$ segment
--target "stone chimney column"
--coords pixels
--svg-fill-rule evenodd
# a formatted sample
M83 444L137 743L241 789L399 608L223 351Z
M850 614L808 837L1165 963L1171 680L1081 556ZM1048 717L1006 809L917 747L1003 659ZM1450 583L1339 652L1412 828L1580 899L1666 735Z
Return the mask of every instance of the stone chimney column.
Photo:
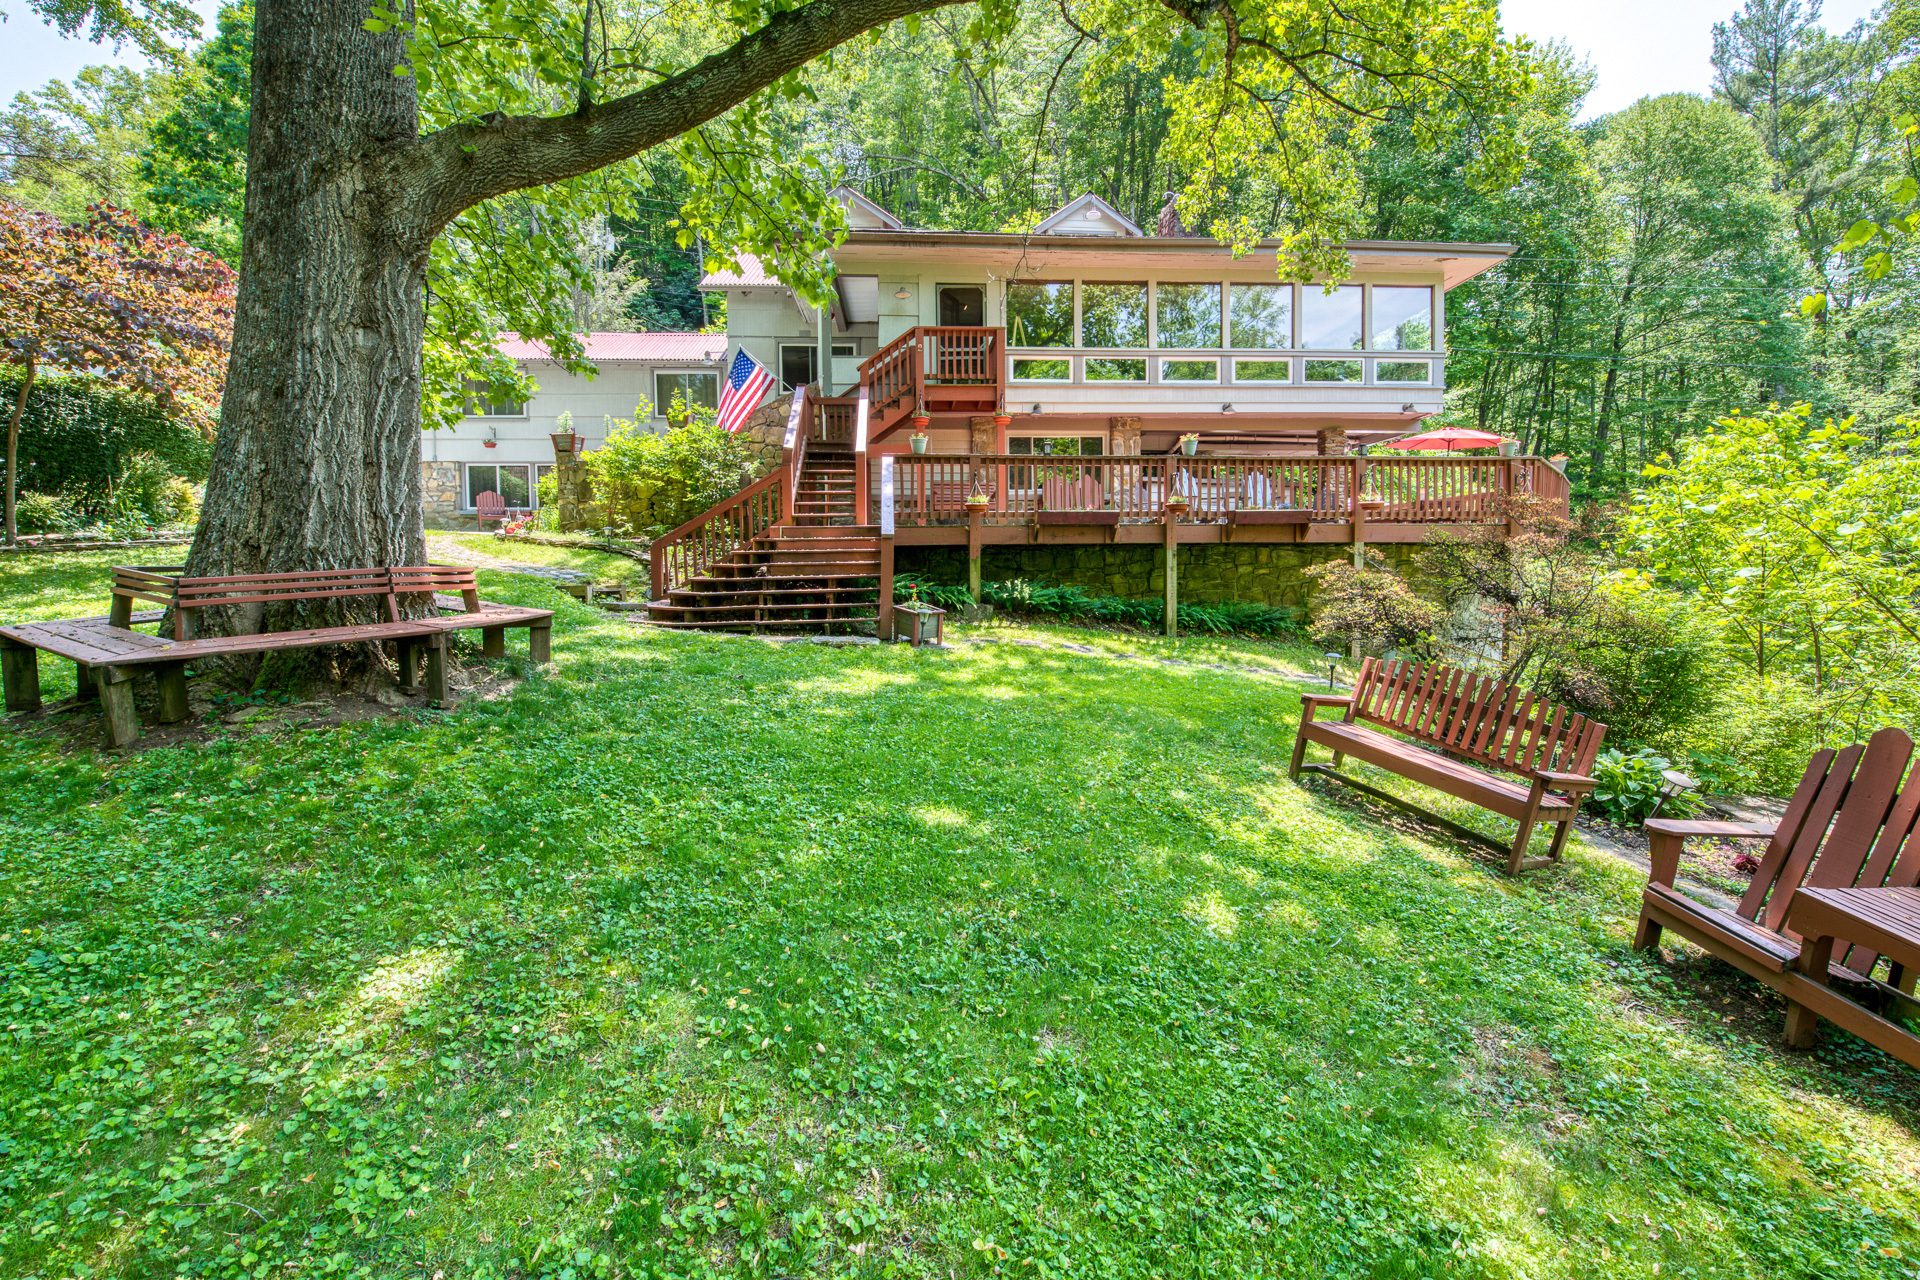
M1352 452L1345 428L1328 428L1319 431L1316 436L1316 452L1323 456L1349 456Z
M1111 452L1116 455L1138 456L1140 452L1140 438L1143 420L1136 416L1112 416L1109 421L1111 436Z
M969 452L981 455L989 455L999 452L996 427L992 416L979 415L968 417L969 435Z

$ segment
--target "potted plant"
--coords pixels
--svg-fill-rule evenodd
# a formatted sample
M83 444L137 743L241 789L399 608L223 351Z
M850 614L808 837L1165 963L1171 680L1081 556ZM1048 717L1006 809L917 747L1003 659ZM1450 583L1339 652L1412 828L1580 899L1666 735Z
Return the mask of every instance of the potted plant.
M912 452L917 455L925 454L927 445L928 437L924 431L917 430L907 438Z
M976 480L974 487L965 500L965 505L969 515L985 512L989 506L990 500L981 482Z
M1182 453L1187 456L1192 456L1196 455L1199 438L1197 433L1189 433L1179 436L1179 446Z
M993 421L994 425L997 430L1004 430L1011 424L1012 418L1010 414L1002 412L994 416Z
M1166 500L1166 510L1176 519L1185 515L1189 507L1189 499L1184 493L1174 492L1169 495Z

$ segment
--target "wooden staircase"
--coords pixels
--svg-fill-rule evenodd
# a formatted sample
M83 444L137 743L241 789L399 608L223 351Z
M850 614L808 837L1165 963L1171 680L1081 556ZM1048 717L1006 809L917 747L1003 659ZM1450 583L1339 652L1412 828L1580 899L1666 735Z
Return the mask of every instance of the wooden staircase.
M906 424L917 411L953 415L995 412L1003 399L1004 329L918 326L910 329L861 364L857 394L827 398L808 388L795 393L790 406L782 466L652 544L648 621L669 628L744 631L845 631L878 624L881 574L880 528L868 520L869 444Z
M649 620L659 626L681 629L760 631L846 631L878 622L879 526L855 524L857 469L850 449L825 443L810 446L793 490L791 522L769 526L740 547L709 563L704 573L688 578L648 605Z

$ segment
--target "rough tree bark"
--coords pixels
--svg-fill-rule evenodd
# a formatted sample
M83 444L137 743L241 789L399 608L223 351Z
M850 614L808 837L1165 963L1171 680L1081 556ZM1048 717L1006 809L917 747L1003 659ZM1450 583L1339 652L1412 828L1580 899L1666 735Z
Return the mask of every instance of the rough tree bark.
M493 196L590 172L670 140L733 107L788 72L875 25L962 0L812 0L686 71L627 97L555 117L493 117L420 136L413 79L392 73L404 54L400 36L364 31L367 0L262 0L256 10L241 277L219 434L187 571L191 576L423 562L424 540L419 454L425 270L430 243L460 212ZM253 630L262 618L206 618L207 629ZM342 620L355 611L348 605L302 613L311 622Z
M17 544L17 466L18 445L24 408L36 379L37 363L30 355L25 362L25 374L9 413L5 446L4 545L12 546Z

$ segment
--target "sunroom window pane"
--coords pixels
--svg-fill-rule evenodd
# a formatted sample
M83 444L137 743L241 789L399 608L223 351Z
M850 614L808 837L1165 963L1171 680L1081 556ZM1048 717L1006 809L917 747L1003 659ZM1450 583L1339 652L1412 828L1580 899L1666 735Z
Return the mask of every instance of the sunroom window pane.
M1230 292L1230 346L1241 349L1289 349L1293 346L1292 331L1293 286L1289 284L1234 284Z
M1305 364L1305 381L1310 382L1359 382L1362 378L1362 362L1358 360L1307 360Z
M1013 364L1013 378L1018 381L1067 381L1070 376L1070 362L1064 359L1014 359Z
M1377 361L1375 371L1376 381L1383 383L1427 383L1431 376L1430 361Z
M1372 348L1378 350L1423 351L1432 349L1432 291L1430 287L1374 286L1373 293Z
M1145 284L1113 283L1082 283L1082 346L1090 348L1144 348L1147 344L1147 288Z
M1163 359L1160 366L1160 378L1162 382L1215 382L1218 378L1218 362L1210 359L1203 360Z
M1015 347L1065 347L1073 345L1073 288L1070 282L1018 282L1008 285L1008 343Z
M1163 348L1218 348L1221 344L1220 284L1212 283L1162 283L1156 289L1156 344Z
M1089 357L1085 363L1087 381L1146 381L1147 363L1145 359L1125 359Z
M1329 295L1318 286L1308 286L1302 289L1301 308L1301 346L1309 350L1360 350L1363 344L1362 309L1363 288L1359 286L1340 286Z
M1243 359L1234 361L1234 379L1236 383L1265 382L1289 382L1291 378L1291 360L1251 360Z

